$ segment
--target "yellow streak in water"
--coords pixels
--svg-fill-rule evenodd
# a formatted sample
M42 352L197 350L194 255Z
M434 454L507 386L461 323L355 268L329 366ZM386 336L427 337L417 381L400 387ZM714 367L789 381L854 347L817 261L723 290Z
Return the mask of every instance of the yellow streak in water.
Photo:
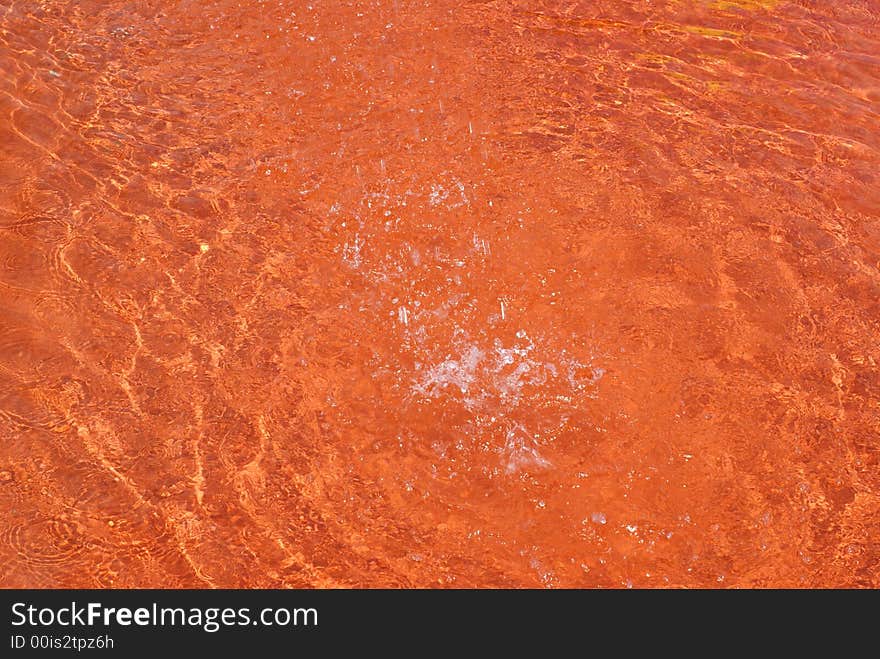
M779 4L779 0L715 0L709 6L714 9L725 10L737 9L751 11L760 10L772 10Z

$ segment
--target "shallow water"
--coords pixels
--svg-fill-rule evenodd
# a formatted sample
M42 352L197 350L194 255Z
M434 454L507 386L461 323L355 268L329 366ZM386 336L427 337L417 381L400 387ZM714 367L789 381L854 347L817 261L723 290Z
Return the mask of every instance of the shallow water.
M0 586L191 587L367 586L479 587L879 587L880 547L880 7L874 2L688 0L587 2L398 0L368 2L82 1L0 2Z

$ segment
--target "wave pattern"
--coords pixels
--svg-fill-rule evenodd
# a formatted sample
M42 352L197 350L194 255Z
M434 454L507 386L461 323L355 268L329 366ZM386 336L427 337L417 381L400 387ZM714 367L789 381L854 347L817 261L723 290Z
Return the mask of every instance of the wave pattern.
M503 586L551 587L880 586L878 440L880 436L880 67L877 6L865 1L689 0L599 2L366 0L240 2L0 0L0 510L0 586L172 587Z

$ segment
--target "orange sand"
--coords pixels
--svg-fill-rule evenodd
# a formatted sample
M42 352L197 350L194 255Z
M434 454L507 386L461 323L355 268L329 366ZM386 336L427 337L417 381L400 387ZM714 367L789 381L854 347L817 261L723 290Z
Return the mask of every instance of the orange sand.
M682 587L880 587L880 45L877 2L703 0L566 2L533 0L215 1L0 0L0 584L4 587Z

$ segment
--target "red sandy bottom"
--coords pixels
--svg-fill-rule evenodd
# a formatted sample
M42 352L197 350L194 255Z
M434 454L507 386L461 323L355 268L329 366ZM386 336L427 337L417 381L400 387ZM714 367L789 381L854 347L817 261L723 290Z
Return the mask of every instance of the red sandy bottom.
M159 587L774 587L880 587L880 464L880 65L877 4L737 0L553 2L539 0L322 2L1 1L0 19L0 587Z

